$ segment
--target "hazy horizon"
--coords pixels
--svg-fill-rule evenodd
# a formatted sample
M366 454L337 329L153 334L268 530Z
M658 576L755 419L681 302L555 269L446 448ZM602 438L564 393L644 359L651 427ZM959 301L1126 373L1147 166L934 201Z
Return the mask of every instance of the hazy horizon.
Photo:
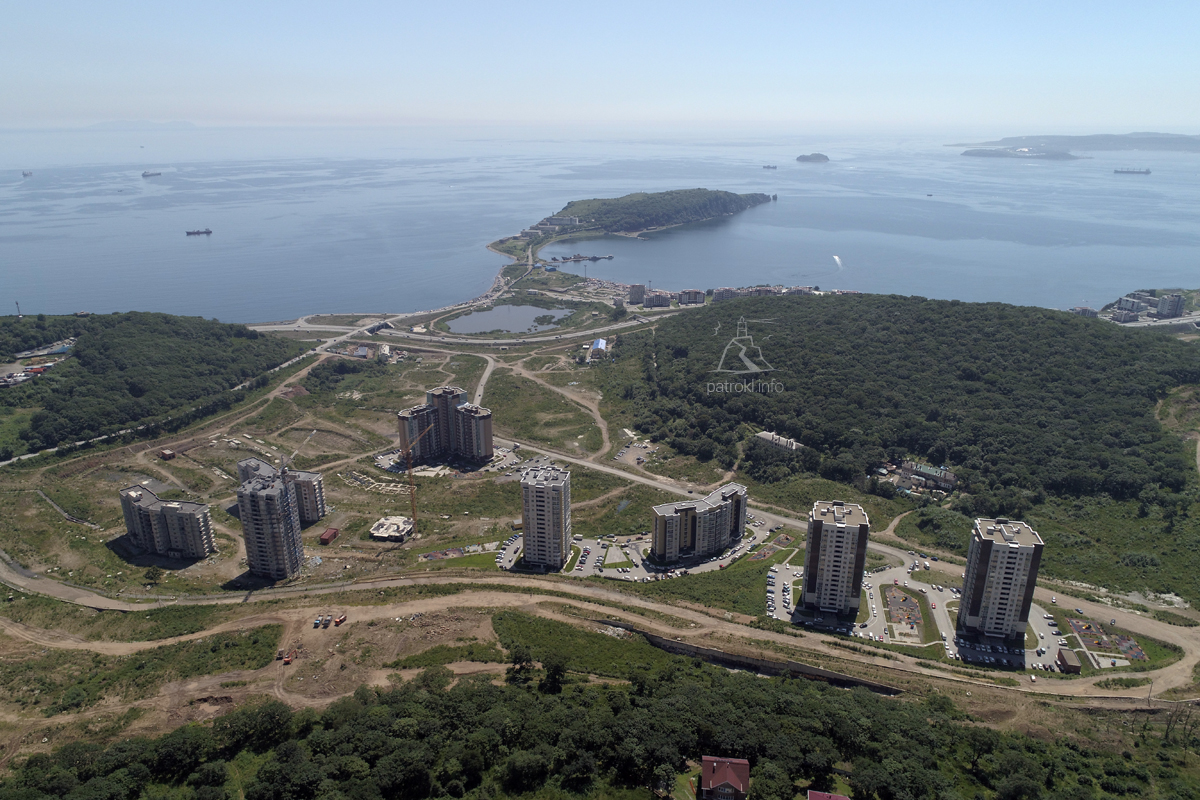
M1200 8L1159 2L1127 6L1074 3L963 6L939 2L910 6L873 2L851 6L770 2L748 9L710 3L637 4L621 0L597 9L538 3L430 5L366 2L337 7L312 2L214 3L198 14L180 4L133 2L98 5L69 0L52 6L26 4L13 7L0 34L0 126L19 130L75 128L118 120L185 121L201 127L549 126L575 130L710 131L726 136L749 130L866 133L959 131L987 135L1200 130L1200 57L1189 38L1200 22Z

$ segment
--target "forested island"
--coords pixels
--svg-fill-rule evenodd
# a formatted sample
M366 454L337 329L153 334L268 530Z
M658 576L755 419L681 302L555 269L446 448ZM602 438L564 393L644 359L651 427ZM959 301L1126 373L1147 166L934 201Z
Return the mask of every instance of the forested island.
M770 195L760 193L738 194L725 191L698 188L652 193L636 193L613 199L594 199L571 201L555 217L578 217L585 228L613 233L625 233L701 221L717 217L731 215L770 201Z
M18 454L103 435L173 416L173 425L181 425L231 406L240 396L230 390L244 382L261 379L265 372L307 349L305 345L252 331L245 326L159 313L133 312L107 315L0 318L0 353L6 361L19 351L73 337L77 340L66 358L45 373L18 386L0 388L0 457Z

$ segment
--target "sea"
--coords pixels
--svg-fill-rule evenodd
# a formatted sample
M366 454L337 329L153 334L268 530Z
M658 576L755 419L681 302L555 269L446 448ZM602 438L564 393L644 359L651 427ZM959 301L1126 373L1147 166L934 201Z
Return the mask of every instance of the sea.
M1200 153L1093 152L1074 162L965 158L954 134L570 136L464 128L342 129L135 128L0 132L0 313L53 313L153 310L237 322L285 321L316 313L411 312L448 306L483 294L507 259L486 249L487 243L519 231L577 199L699 187L776 195L777 200L720 220L671 229L641 240L616 236L551 245L542 255L614 255L574 269L594 277L670 290L777 284L1059 308L1101 306L1136 288L1200 287ZM829 155L829 163L798 163L795 156L815 151ZM1151 175L1114 175L1114 168L1151 169ZM212 229L211 236L184 236L192 229Z

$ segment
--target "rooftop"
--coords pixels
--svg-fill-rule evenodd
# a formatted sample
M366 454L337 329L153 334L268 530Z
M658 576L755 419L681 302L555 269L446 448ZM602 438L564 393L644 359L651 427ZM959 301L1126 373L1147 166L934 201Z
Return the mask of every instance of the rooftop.
M1039 534L1035 531L1025 522L1008 520L1003 518L993 519L981 519L976 519L973 534L983 539L988 539L1001 544L1006 543L1011 545L1028 547L1041 546L1043 542Z
M810 514L810 519L818 520L832 524L844 524L849 526L870 525L868 516L860 505L847 503L840 501L816 501Z
M530 468L521 475L521 485L545 484L550 485L561 484L570 479L570 472L551 466Z
M736 494L746 495L747 490L745 486L735 483L730 483L719 488L705 497L692 500L686 500L658 505L653 507L654 512L660 516L666 516L674 514L679 511L691 509L704 510L716 507Z
M749 787L750 773L749 761L745 759L723 758L703 755L700 779L700 789L712 789L728 783L737 792L747 792Z

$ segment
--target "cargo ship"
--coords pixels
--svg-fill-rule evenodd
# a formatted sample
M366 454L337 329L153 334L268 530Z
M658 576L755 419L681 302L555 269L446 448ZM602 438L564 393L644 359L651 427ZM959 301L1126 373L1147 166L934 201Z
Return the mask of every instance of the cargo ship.
M162 172L155 172L145 171L142 173L142 177L145 178L160 176Z
M1147 175L1151 174L1151 169L1146 169L1117 168L1119 169L1114 169L1114 174L1130 174Z
M762 169L777 169L777 165L763 165Z
M33 173L29 171L23 171L22 173L22 177L25 178L31 177Z
M212 233L211 229L207 229L201 230L194 230L185 232L187 236L209 235L213 234Z

